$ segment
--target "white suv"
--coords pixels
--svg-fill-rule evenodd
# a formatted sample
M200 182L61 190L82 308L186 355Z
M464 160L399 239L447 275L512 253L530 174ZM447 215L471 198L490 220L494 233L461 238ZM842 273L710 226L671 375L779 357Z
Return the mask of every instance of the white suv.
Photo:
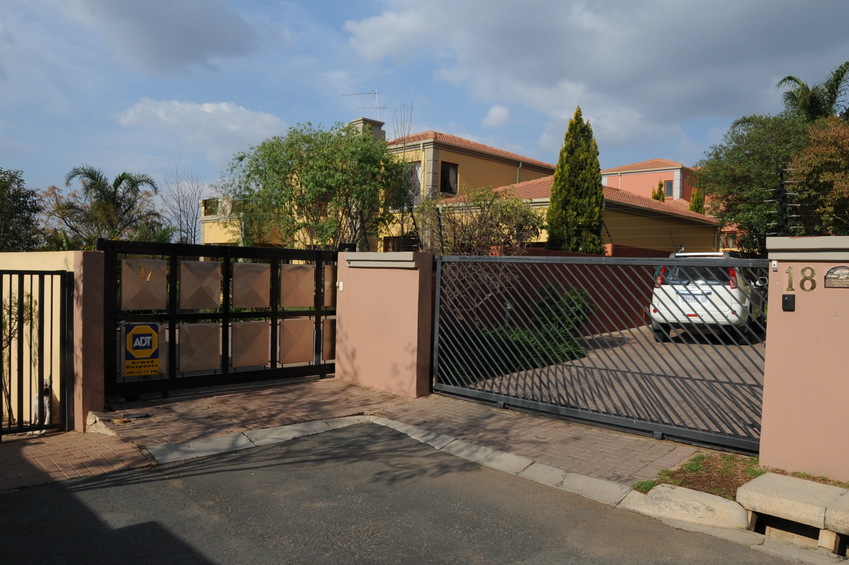
M677 261L674 265L658 267L655 277L655 284L649 310L652 330L656 341L669 341L672 329L694 327L707 328L725 327L726 335L730 328L741 328L731 335L749 335L763 319L764 298L762 292L755 288L765 284L765 278L751 282L739 274L737 269L726 265L712 266L708 264L711 260L729 258L735 255L720 252L690 253L678 252L669 256L675 259L692 259L695 265L687 265Z

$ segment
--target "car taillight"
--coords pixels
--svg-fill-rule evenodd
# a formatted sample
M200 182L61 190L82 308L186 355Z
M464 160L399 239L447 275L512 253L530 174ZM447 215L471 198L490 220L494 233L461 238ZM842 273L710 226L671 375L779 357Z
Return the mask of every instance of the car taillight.
M728 270L729 281L729 285L731 289L737 289L736 271L733 267L729 267Z
M656 288L661 286L663 284L664 280L664 275L665 275L667 271L667 267L663 266L661 266L658 271L656 278L655 285Z

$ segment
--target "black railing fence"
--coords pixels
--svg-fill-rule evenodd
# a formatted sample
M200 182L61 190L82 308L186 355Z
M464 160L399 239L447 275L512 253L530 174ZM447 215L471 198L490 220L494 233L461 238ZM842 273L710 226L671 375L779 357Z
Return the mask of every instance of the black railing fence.
M63 271L0 270L0 376L2 380L2 396L0 434L35 432L51 429L70 430L69 413L69 397L71 368L70 351L72 340L72 324L71 303L73 287L71 273Z

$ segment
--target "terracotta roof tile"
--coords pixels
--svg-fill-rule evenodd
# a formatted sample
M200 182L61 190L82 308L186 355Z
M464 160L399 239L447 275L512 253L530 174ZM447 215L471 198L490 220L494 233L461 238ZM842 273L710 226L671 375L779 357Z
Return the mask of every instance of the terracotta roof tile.
M664 159L653 159L651 160L630 164L602 170L602 174L625 172L635 172L651 170L675 168L689 168L680 163Z
M654 211L665 214L688 218L713 223L717 223L714 218L688 210L684 201L675 201L668 203L636 195L630 192L610 187L604 185L603 192L606 201L618 203L633 207ZM500 190L511 189L514 196L526 200L549 199L553 180L554 175L495 189Z
M499 157L522 162L526 164L532 164L537 166L554 170L554 165L520 155L463 138L430 130L412 135L391 140L388 143L389 147L402 146L406 144L412 144L425 141L432 141L461 148L467 149Z

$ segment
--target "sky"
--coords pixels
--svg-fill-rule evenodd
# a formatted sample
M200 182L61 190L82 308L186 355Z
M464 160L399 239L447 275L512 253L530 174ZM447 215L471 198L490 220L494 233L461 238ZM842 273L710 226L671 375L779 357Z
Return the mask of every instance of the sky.
M96 167L112 178L124 171L149 174L160 183L177 172L211 184L221 178L233 156L306 121L324 127L362 117L384 120L388 137L431 130L455 135L554 164L577 105L594 130L602 169L663 157L692 167L718 142L734 120L747 115L779 113L783 108L776 82L789 74L815 85L849 57L849 1L833 0L207 0L0 0L0 169L22 171L28 188L64 187L66 173L81 164Z

